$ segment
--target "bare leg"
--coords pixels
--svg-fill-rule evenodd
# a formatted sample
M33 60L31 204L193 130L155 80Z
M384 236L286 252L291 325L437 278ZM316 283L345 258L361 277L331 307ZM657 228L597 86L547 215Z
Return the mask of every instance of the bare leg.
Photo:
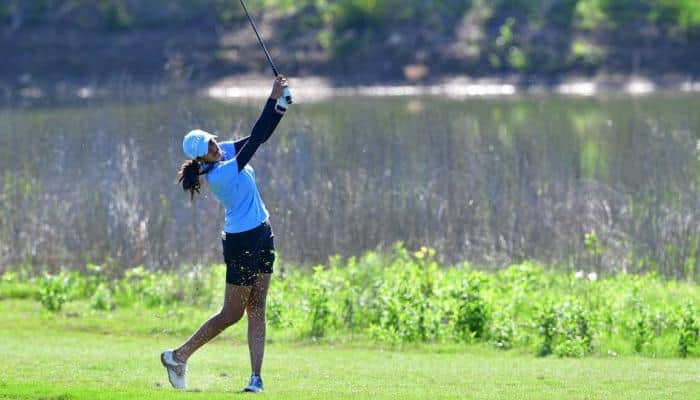
M239 321L243 314L245 306L248 302L252 287L250 286L238 286L230 284L226 284L224 303L221 311L214 315L201 326L198 331L191 336L185 343L175 350L174 357L181 362L186 362L195 351L215 337L225 329Z
M246 308L248 319L248 343L250 355L252 373L256 375L260 375L264 352L266 333L266 317L265 313L266 307L266 298L271 278L271 274L257 274Z

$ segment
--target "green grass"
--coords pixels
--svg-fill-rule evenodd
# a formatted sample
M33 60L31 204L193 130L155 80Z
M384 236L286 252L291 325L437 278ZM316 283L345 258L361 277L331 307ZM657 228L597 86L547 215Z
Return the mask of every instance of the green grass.
M371 398L402 399L442 398L479 399L700 399L700 362L697 358L681 359L659 359L635 357L590 357L581 359L537 358L525 352L495 350L483 345L426 345L405 347L400 351L383 349L374 345L346 342L342 344L296 344L277 339L274 330L267 348L264 369L266 392L263 397L286 399ZM2 300L0 306L0 399L168 399L173 398L222 399L245 395L239 392L246 382L249 371L248 353L244 338L245 322L233 327L220 338L206 346L191 359L188 379L191 390L180 393L170 388L158 356L163 349L175 346L186 337L182 332L170 333L160 311L136 308L116 313L88 313L81 315L69 308L56 315L45 313L37 302L25 300ZM200 310L197 316L205 316L212 310Z

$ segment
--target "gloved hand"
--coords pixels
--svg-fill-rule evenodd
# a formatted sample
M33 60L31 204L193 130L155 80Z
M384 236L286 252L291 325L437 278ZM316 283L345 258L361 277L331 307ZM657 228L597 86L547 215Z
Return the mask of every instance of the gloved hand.
M277 100L276 108L278 112L282 113L286 111L288 107L293 101L291 92L288 86L287 78L283 75L278 75L275 79L273 86L272 92L270 97Z

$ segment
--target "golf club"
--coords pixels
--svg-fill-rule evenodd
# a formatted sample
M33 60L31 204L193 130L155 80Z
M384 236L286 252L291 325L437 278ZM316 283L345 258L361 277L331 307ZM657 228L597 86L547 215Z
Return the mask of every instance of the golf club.
M252 18L244 1L245 0L239 0L251 25L263 50L268 61L275 76L280 75L262 39ZM293 103L292 94L288 87L285 86L283 95L280 101L280 106L286 109L286 106Z

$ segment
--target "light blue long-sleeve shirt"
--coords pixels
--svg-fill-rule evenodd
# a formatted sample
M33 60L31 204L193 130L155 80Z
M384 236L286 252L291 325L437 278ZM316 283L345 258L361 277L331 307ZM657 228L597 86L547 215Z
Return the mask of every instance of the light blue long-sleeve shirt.
M207 172L206 177L212 192L217 199L225 208L225 220L224 231L228 233L237 233L246 231L257 227L270 216L262 200L256 185L254 169L248 164L260 145L266 142L272 134L284 113L276 108L276 100L269 97L259 118L253 127L251 135L236 142L223 142L219 143L222 155L222 159L214 165L205 165Z
M217 199L225 208L225 220L224 231L228 233L237 233L246 231L257 227L270 216L263 202L255 182L255 172L251 166L247 165L239 172L236 158L234 142L220 142L220 146L223 158L207 173L206 177L212 192Z

